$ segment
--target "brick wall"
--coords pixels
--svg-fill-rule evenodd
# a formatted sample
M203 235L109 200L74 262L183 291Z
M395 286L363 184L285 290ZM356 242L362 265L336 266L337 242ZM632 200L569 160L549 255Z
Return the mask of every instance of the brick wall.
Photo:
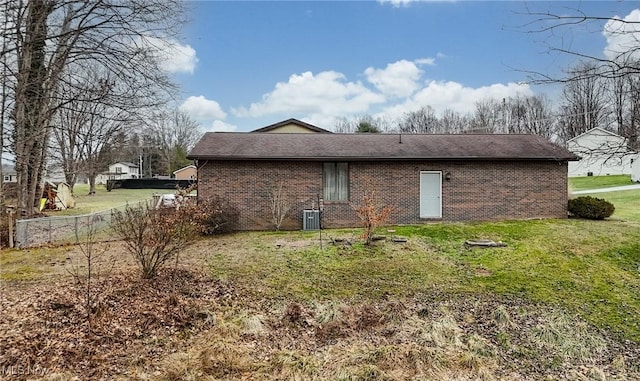
M350 201L355 204L360 203L365 188L375 189L383 204L395 206L389 224L411 224L426 221L420 218L420 171L439 171L452 174L450 180L442 180L442 221L490 220L540 218L565 218L567 201L567 166L565 162L516 162L350 162ZM272 229L270 202L268 194L282 183L286 197L295 204L290 217L282 226L286 229L300 229L302 225L302 210L317 206L317 196L322 197L322 162L267 162L253 161L237 162L215 161L201 161L198 175L199 181L199 198L206 198L214 194L226 197L241 210L241 229ZM323 222L325 227L350 227L359 225L359 221L350 204L345 202L325 202Z

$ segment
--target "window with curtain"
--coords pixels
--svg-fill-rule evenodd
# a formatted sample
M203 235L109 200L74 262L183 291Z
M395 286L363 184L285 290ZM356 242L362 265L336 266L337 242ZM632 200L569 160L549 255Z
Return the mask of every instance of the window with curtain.
M324 200L329 201L348 201L349 197L349 186L348 163L324 163L323 170L323 190Z

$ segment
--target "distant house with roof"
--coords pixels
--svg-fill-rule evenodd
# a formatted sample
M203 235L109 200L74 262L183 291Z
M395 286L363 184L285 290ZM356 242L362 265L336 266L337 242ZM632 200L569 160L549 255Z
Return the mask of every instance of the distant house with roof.
M319 200L324 208L322 221L325 227L354 227L360 224L352 205L360 203L365 192L375 189L383 204L395 206L389 224L413 224L428 221L454 221L544 218L567 218L567 163L578 158L566 149L535 135L432 135L301 133L209 133L205 134L188 155L189 159L195 160L198 173L198 199L206 199L213 196L223 196L240 209L240 228L244 230L270 229L272 213L269 192L281 184L295 207L283 228L300 229L303 225L303 209L317 208Z
M173 172L173 177L178 180L196 180L197 178L197 170L195 165L188 165Z
M108 171L100 173L96 178L96 184L106 184L107 180L116 180L131 179L140 178L140 173L139 166L133 163L129 162L116 162L108 166Z
M569 177L588 176L617 175L628 175L632 174L633 162L639 159L638 153L628 148L627 139L624 137L598 127L588 130L588 131L567 141L567 149L581 158L577 161L570 162L568 168Z

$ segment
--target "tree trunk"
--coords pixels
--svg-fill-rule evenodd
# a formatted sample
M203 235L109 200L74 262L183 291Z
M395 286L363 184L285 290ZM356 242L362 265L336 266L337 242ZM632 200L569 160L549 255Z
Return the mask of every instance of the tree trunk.
M19 72L16 93L14 121L15 125L14 138L15 158L18 186L18 207L20 211L28 216L32 215L41 195L37 194L44 169L44 157L47 145L47 98L45 94L46 69L45 64L45 43L47 32L47 18L51 10L51 3L46 0L34 0L28 2L27 8L28 12L25 36L24 48L19 58Z
M97 175L92 173L88 175L89 189L89 195L92 195L96 193L96 188L95 184Z

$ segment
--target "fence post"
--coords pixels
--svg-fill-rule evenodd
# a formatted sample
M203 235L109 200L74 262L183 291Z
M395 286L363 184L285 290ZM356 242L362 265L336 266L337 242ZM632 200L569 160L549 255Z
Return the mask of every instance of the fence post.
M8 223L10 224L8 226L9 230L9 246L10 248L14 248L14 216L13 211L9 211L9 219Z

